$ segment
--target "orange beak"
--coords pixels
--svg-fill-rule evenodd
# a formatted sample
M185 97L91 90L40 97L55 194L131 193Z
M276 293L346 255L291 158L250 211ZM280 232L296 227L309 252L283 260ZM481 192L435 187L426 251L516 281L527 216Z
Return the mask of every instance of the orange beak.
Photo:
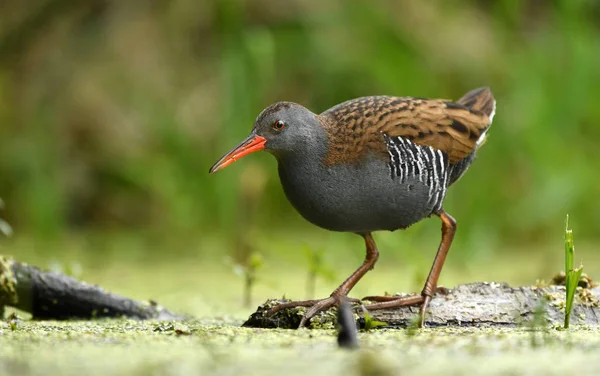
M267 140L263 137L252 134L244 140L238 145L226 154L220 159L210 168L209 173L215 173L221 169L226 167L237 160L247 155L257 151L265 149L265 145Z

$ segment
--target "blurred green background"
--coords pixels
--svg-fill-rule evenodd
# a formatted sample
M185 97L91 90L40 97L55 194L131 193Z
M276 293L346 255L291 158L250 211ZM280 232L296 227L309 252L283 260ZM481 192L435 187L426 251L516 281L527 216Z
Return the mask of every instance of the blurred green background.
M263 152L243 160L212 177L207 168L248 133L260 110L279 99L299 102L317 113L352 97L380 94L456 99L472 88L490 85L497 99L497 113L487 141L471 169L450 191L445 206L460 224L441 282L467 282L473 278L531 283L561 269L564 214L569 213L577 247L588 272L600 271L598 249L600 222L600 2L591 0L517 1L374 1L174 0L170 1L30 0L0 2L0 195L7 204L2 216L14 226L15 236L0 243L2 252L38 264L83 265L84 275L125 291L144 280L134 267L157 268L180 278L163 285L165 295L182 282L194 289L231 279L227 256L243 264L253 252L260 252L267 267L261 274L305 272L310 263L303 250L324 250L325 263L342 266L321 287L325 293L363 260L363 243L356 235L328 233L305 222L286 201L278 181L275 159ZM386 272L373 272L365 289L380 282L392 290L420 289L438 243L440 222L430 218L403 232L376 234ZM270 295L296 290L282 279L265 277Z

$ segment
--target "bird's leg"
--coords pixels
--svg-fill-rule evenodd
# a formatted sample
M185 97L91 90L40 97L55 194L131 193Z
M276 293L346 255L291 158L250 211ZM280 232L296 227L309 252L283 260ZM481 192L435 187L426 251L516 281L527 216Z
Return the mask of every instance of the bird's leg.
M392 297L394 296L368 297L362 299L366 300L378 302L364 307L368 310L373 310L413 305L420 305L420 327L423 327L425 312L432 297L437 290L437 283L446 257L456 231L456 222L452 216L442 210L436 214L442 219L442 238L430 272L420 296Z
M379 255L376 245L370 233L360 234L364 238L366 246L366 257L362 265L343 282L338 288L334 290L328 298L323 299L299 301L294 301L280 304L272 308L267 314L271 315L282 309L302 306L306 307L310 307L304 315L301 320L299 327L303 327L307 321L319 312L327 309L331 307L340 305L343 299L353 303L360 303L360 299L348 298L347 295L360 279L370 270L374 267Z

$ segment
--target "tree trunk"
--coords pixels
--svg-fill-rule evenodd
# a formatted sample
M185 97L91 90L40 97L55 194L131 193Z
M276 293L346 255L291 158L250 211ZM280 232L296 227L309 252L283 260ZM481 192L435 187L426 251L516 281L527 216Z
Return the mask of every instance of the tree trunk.
M34 319L52 319L56 320L75 319L84 319L125 317L139 319L180 320L186 318L170 312L153 302L139 302L107 292L97 286L91 285L60 273L44 271L6 257L0 256L0 307L9 306L31 313Z
M538 317L547 324L562 324L564 319L565 287L553 285L541 288L529 286L525 287L512 287L507 284L481 282L457 286L444 294L437 293L431 301L424 324L429 327L446 326L517 326L525 324ZM243 325L248 327L279 328L296 328L306 308L296 308L279 311L271 317L266 316L267 310L282 301L270 300L258 308ZM599 303L596 297L600 297L600 287L586 288L578 287L571 317L571 324L600 325L600 312ZM387 323L387 327L408 327L418 314L418 307L402 307L393 309L377 310L368 313L373 319ZM309 326L313 328L326 327L334 327L337 315L333 312L325 312L319 314L312 319ZM356 309L359 327L364 327L364 316L362 310Z

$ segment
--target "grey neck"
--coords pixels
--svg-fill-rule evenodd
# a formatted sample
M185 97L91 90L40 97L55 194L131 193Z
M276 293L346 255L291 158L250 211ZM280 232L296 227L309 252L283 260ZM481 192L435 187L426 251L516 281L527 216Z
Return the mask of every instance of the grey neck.
M321 127L315 127L311 132L307 132L300 137L297 137L292 147L287 150L270 151L276 158L281 168L295 168L299 166L303 168L323 168L323 161L328 152L329 140L325 130Z

